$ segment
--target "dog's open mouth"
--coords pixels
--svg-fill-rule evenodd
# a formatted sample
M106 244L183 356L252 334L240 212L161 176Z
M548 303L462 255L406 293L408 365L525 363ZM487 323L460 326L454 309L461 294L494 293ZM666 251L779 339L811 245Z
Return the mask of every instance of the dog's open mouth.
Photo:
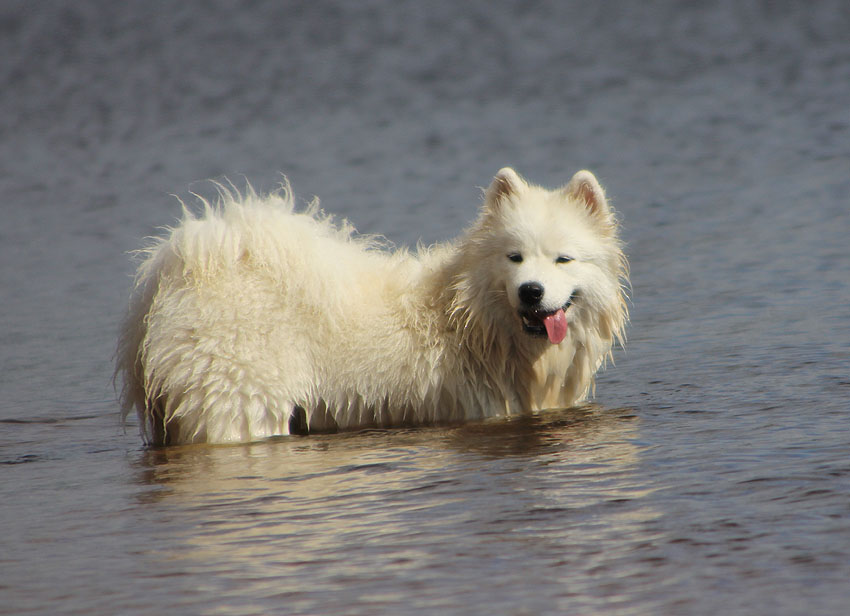
M572 304L572 296L563 307L553 311L531 310L520 310L519 314L521 318L524 330L527 334L540 337L547 337L552 344L559 344L566 336L568 325L566 317L566 312Z

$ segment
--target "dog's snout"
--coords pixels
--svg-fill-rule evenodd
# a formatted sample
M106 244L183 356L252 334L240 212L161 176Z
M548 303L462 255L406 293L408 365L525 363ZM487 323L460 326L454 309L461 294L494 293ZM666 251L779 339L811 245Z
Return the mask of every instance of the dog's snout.
M519 286L518 293L519 297L522 302L527 305L534 305L540 302L544 294L544 288L539 282L526 282Z

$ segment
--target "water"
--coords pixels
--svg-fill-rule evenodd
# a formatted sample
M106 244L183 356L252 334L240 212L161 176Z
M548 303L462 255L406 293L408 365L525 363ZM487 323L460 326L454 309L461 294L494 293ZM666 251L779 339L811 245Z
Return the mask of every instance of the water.
M0 524L0 610L12 614L436 614L840 614L850 598L850 408L850 248L850 115L850 13L843 2L785 3L724 2L688 7L665 3L299 3L34 3L8 0L0 6ZM505 163L543 184L556 185L584 166L598 174L623 219L634 288L629 343L599 380L594 405L484 424L295 438L234 447L142 448L135 423L122 430L110 379L117 326L132 282L128 251L180 214L172 194L209 190L199 179L225 176L268 190L286 173L300 197L320 195L326 208L400 244L447 239L473 217L481 186Z

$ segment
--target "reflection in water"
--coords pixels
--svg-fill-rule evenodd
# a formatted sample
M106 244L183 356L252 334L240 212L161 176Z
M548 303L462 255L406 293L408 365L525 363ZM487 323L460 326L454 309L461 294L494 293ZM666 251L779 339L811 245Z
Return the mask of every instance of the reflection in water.
M251 597L253 601L286 600L293 610L351 608L351 604L401 606L414 587L424 609L448 608L460 598L501 591L481 588L481 565L486 562L487 578L500 580L516 594L526 576L534 576L537 585L563 585L568 572L573 586L580 584L579 570L590 574L626 555L616 553L641 537L643 526L657 515L641 501L651 492L634 473L640 447L635 444L639 422L629 410L605 410L592 406L464 426L287 438L242 446L189 446L145 451L138 462L143 504L167 510L150 565L158 570L174 568L184 574L197 573L227 596ZM562 588L568 594L582 590Z

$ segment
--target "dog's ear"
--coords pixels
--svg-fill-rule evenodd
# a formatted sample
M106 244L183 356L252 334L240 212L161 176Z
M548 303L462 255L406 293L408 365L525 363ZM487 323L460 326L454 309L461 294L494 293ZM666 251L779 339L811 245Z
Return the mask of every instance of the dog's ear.
M568 197L584 205L591 214L605 218L610 217L610 212L604 192L594 175L590 171L582 170L575 174L568 184L563 189Z
M504 199L519 193L526 185L523 179L510 167L504 167L497 173L485 194L485 204L489 206L495 206Z

